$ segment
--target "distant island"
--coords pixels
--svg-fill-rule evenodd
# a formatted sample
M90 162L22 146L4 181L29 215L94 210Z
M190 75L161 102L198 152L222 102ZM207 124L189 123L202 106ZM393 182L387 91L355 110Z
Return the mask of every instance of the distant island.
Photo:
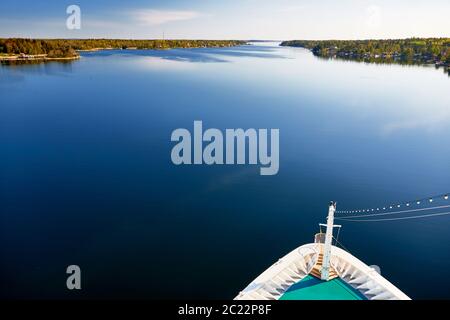
M0 39L0 61L33 61L37 60L41 61L50 60L70 60L79 58L79 51L92 51L110 49L156 49L187 48L216 47L227 47L241 45L246 43L245 41L231 40L138 40L116 39L36 39L8 38L6 39Z
M441 67L450 74L450 38L412 38L408 39L376 40L300 40L284 41L279 45L284 46L301 47L311 50L315 56L326 58L336 58L359 61L381 63L421 64L419 65L432 64L439 68Z

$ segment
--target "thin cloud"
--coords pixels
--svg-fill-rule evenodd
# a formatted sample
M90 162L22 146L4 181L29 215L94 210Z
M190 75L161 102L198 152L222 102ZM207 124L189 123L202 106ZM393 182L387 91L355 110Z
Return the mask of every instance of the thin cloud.
M190 20L200 17L202 14L198 12L194 11L176 11L156 10L148 9L146 10L139 10L132 13L136 21L143 25L158 25L165 24L170 22Z
M278 12L283 13L300 13L304 12L309 8L305 5L289 5L287 6L283 6L278 9Z

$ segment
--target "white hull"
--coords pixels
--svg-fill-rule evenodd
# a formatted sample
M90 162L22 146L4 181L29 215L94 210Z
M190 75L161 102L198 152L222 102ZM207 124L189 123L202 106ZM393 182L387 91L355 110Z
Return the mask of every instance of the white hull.
M234 299L239 300L276 300L280 298L290 286L299 281L308 275L316 263L320 253L323 248L323 244L319 243L311 243L299 247L288 254L275 263L252 282ZM330 263L340 278L364 295L368 300L410 300L410 298L378 273L374 268L370 267L349 253L335 246L332 246Z

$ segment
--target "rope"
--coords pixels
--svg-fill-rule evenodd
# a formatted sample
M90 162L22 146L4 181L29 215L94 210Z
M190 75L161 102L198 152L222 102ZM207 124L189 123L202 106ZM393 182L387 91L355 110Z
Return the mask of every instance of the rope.
M338 231L336 239L335 237L336 242L337 242L339 237L340 231L341 228L339 226ZM334 236L333 237L334 239Z
M336 242L338 244L346 251L350 253L350 251L341 243L333 236L333 238Z
M335 218L335 220L339 220L353 222L373 222L390 221L403 220L414 219L430 217L436 216L440 216L449 215L450 213L450 212L445 212L441 213L429 214L424 215L405 217L392 218L378 219L355 219L339 218Z

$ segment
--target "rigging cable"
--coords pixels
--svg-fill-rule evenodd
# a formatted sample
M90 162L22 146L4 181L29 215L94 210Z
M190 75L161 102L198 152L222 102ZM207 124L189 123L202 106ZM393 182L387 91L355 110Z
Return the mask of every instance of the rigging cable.
M337 243L338 241L339 236L341 228L341 227L338 227L338 230L336 238L335 239ZM334 239L334 236L333 237Z
M350 251L340 242L333 236L333 238L336 242L338 244L346 251L350 253Z

